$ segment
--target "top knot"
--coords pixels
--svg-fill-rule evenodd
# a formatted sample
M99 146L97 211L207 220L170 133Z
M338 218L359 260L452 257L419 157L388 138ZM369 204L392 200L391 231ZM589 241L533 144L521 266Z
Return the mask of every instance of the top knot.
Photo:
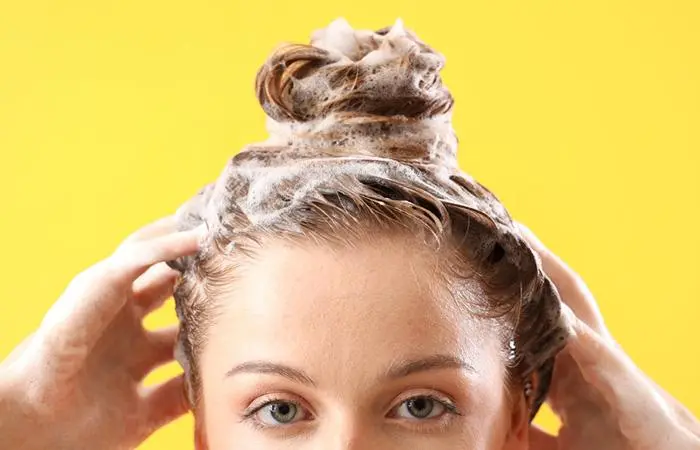
M319 151L328 146L342 153L356 152L403 160L415 160L445 164L456 163L456 140L451 125L452 96L443 85L439 74L444 64L444 58L421 41L398 20L393 27L377 31L355 30L344 19L338 19L325 28L314 33L310 45L287 44L277 49L257 74L256 89L258 98L269 119L270 138L276 145L313 146Z

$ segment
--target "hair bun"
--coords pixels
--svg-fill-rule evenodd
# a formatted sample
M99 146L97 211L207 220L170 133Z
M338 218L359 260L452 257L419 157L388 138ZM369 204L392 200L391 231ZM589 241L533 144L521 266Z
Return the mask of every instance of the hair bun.
M285 144L297 147L309 146L320 152L326 147L336 152L368 154L402 160L421 160L428 162L440 159L455 160L456 140L451 125L452 96L444 86L439 74L444 64L444 58L421 41L398 20L394 26L380 31L354 30L344 19L338 19L325 28L314 33L310 45L285 45L277 49L259 71L256 82L258 99L270 119L268 129L275 144Z

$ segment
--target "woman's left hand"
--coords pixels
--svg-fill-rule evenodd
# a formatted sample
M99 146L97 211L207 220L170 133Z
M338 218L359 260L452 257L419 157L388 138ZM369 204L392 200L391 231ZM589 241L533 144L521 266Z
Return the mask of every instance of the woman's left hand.
M700 450L700 423L686 408L657 385L638 368L612 338L604 323L595 299L580 277L547 248L526 228L522 227L523 235L540 256L545 271L555 285L563 301L562 309L571 330L571 337L566 347L557 358L548 402L563 424L557 436L552 436L534 427L531 430L531 450Z

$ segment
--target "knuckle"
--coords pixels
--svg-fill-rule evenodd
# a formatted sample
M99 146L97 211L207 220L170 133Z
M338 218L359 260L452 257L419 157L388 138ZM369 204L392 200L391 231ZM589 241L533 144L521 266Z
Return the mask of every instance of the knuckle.
M116 258L120 258L128 255L134 252L134 248L137 247L137 243L128 240L125 241L117 247L112 256L112 257Z
M68 284L62 296L71 298L83 296L95 285L96 281L100 279L99 272L99 267L93 266L82 271L72 278Z
M110 259L111 261L112 269L119 270L128 267L132 267L140 262L143 258L148 253L147 246L142 243L129 243L119 247L115 252Z
M80 289L85 286L89 276L85 271L79 273L71 279L67 286L66 291L68 293L72 293Z

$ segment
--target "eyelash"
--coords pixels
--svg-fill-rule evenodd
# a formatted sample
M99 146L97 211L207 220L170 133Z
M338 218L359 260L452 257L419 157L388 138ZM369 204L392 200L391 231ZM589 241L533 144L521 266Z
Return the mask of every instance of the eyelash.
M392 411L398 408L406 402L412 399L421 398L428 399L441 405L446 409L446 413L461 416L462 414L452 400L450 400L444 397L440 397L433 394L416 394L405 398L394 407Z
M279 403L288 403L297 407L298 408L305 408L302 404L296 401L287 399L282 397L272 397L259 405L252 406L247 408L243 413L243 420L251 419L265 407Z
M406 419L398 417L390 417L395 424L402 423L408 424L403 426L407 426L415 432L426 434L440 433L446 431L456 418L463 415L451 399L433 394L426 393L424 394L415 394L405 397L390 410L390 414L397 414L399 409L410 400L418 398L428 399L445 409L441 414L435 417L423 419Z
M447 415L456 416L461 416L463 415L451 400L431 394L416 394L405 398L396 404L389 412L396 412L403 404L412 399L421 398L428 399L440 405L445 409L444 413L437 417L423 420L418 419L414 420L411 426L420 428L425 427L434 426L436 422L440 422L441 428L447 425L447 420L443 417ZM277 427L266 425L257 420L255 416L262 410L268 406L281 403L294 405L297 408L303 409L309 411L300 402L281 397L270 397L269 399L260 404L248 408L243 412L241 421L250 423L257 429L284 428L293 426L299 422L295 422L288 425L281 425ZM309 417L313 418L313 414L309 413Z

